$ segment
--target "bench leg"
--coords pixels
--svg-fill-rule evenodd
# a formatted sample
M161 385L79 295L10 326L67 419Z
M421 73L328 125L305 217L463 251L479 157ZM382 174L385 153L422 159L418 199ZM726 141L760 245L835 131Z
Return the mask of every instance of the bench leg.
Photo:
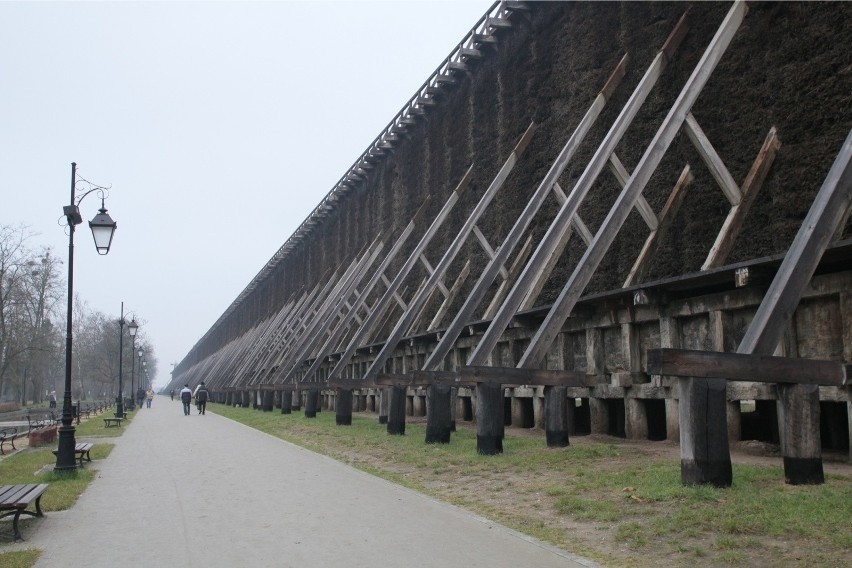
M23 539L19 529L19 524L18 526L21 511L19 510L14 513L13 521L14 541L16 542Z

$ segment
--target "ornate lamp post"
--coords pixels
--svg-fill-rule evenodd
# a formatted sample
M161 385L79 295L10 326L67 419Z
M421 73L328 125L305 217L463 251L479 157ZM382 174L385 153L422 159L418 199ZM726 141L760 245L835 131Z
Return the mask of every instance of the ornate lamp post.
M130 401L130 408L131 410L135 408L135 402L134 404L135 396L134 384L135 376L135 358L132 354L131 359L131 378ZM135 320L135 316L128 325L128 329L132 344L132 353L135 352L135 337L139 327ZM140 387L141 385L141 376L140 378Z
M76 163L72 163L71 196L69 205L63 207L63 213L67 219L69 232L68 275L66 334L66 350L64 392L61 426L58 430L58 447L55 471L76 470L77 464L75 453L75 429L73 425L71 384L72 372L72 348L73 278L74 234L76 226L83 222L78 208L83 199L93 191L101 191L102 206L95 218L89 222L98 254L104 255L108 253L117 224L110 218L104 206L103 189L95 187L76 200Z

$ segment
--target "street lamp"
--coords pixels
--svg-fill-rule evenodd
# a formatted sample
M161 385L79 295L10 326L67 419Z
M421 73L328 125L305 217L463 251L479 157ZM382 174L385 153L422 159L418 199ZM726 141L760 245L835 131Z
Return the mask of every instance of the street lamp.
M71 193L69 206L63 206L63 213L67 219L69 232L67 318L66 319L66 350L64 392L61 426L58 430L58 447L55 471L68 471L76 469L77 465L75 450L75 429L73 424L71 386L72 366L72 350L73 340L72 331L74 235L76 225L83 223L78 206L85 197L94 191L101 191L102 205L98 215L89 223L98 253L104 255L108 253L117 224L109 217L103 203L103 188L95 187L76 199L76 163L72 163Z
M130 408L131 410L135 409L135 402L134 404L135 396L134 386L135 374L135 358L132 354L131 359L131 371ZM135 352L135 337L139 327L135 320L135 315L133 319L128 325L128 329L131 339L133 347L131 352ZM140 380L140 387L141 385L141 378Z

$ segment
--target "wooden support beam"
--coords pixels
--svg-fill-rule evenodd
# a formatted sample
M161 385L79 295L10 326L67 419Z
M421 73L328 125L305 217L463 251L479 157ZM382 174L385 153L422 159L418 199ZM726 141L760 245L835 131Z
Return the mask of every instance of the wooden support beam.
M449 310L453 302L458 295L463 285L470 273L471 261L468 259L450 289L450 292L436 312L427 329L432 331L438 327Z
M384 312L385 306L393 296L397 293L418 259L446 220L463 193L469 185L474 165L471 164L452 193L413 249L393 280L387 284L387 289L379 301L380 311ZM365 338L373 331L373 325L382 314L377 313L376 318L369 319L370 325L366 322L355 335L341 358L329 374L329 378L335 378L339 376ZM405 312L409 311L407 306Z
M470 357L469 364L484 364L525 298L538 278L539 272L546 263L570 226L570 222L577 214L580 207L644 102L659 79L671 56L671 52L678 44L686 26L685 14L675 27L664 45L657 54L613 124L575 184L569 195L544 235L532 257ZM567 313L561 312L555 315L552 309L543 326L538 331L527 351L537 348L535 363L527 363L522 357L523 367L539 367L556 334L554 317L568 317L570 308ZM556 179L547 182L549 191ZM594 243L587 249L592 250Z
M762 355L676 349L648 349L647 354L647 368L649 373L657 375L685 377L720 378L737 381L764 382L790 384L812 384L824 386L846 386L851 366L845 366L838 362L797 358L779 357Z
M492 260L496 257L496 253L485 236L481 231L478 226L474 225L473 232L481 247L488 257ZM504 279L508 278L508 272L504 265L499 266L499 274Z
M652 231L647 238L622 287L629 287L643 280L649 269L650 261L656 252L659 242L662 241L671 227L685 196L687 187L694 179L689 165L685 165L660 214L657 229Z
M742 197L738 205L732 207L701 269L707 270L721 266L726 262L740 233L748 213L755 201L777 153L781 146L774 126L769 132L742 186Z
M686 117L734 36L744 18L747 9L745 3L735 3L732 7L649 145L627 184L618 197L597 233L593 242L581 259L520 360L518 367L536 368L540 367L560 329L570 314L635 204L636 200L650 179L681 127Z
M627 59L625 55L616 67L605 86L595 98L584 116L568 140L501 245L496 257L490 261L481 274L470 293L445 332L443 337L424 364L423 370L435 370L441 366L447 354L453 347L461 332L473 318L473 314L514 248L518 244L546 198L596 121L606 104L610 94L624 76Z
M742 193L732 176L690 111L686 116L684 124L684 130L708 168L719 186L732 206L736 206L742 201Z
M387 359L398 344L404 332L412 325L413 321L426 301L433 288L440 282L450 265L462 248L478 220L501 187L527 148L537 128L536 123L531 123L523 134L513 150L500 169L472 211L422 288L411 301L409 308L405 311L388 336L386 342L366 373L366 377L373 377L382 369Z
M532 235L528 235L527 239L521 248L503 280L483 315L483 319L487 320L492 318L504 300L512 284L518 276L526 263L532 251Z
M852 202L852 131L850 131L787 254L746 333L737 351L741 353L769 354L774 351L801 298L802 294L809 283L830 239L836 232L837 226Z

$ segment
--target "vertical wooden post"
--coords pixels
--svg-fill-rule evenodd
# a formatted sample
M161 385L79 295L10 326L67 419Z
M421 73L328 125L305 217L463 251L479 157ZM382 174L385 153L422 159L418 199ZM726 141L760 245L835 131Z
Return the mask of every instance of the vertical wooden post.
M477 453L484 455L494 455L503 453L504 424L504 405L503 388L501 384L478 383L476 389Z
M286 390L281 392L281 414L292 414L292 406L293 396L291 392Z
M428 387L427 394L428 398L427 411L427 424L425 440L426 443L439 443L446 444L450 442L452 428L451 427L451 404L452 398L450 385L445 385L433 384Z
M291 399L292 403L291 406L293 411L298 412L301 408L302 393L297 387L292 393Z
M811 384L777 384L780 414L781 440L785 477L786 482L793 485L808 484L824 484L824 475L821 455L820 412L818 386Z
M407 386L393 386L385 390L389 392L389 410L387 420L387 433L393 435L405 435Z
M590 425L592 434L609 434L609 408L605 400L590 395L589 399L590 411Z
M546 442L548 447L565 447L569 445L569 433L567 388L559 386L546 386L544 389L545 411L545 424Z
M352 425L353 399L353 391L350 389L344 389L340 388L336 390L336 399L335 403L336 411L336 425Z
M265 412L271 412L273 409L273 391L269 390L264 390L266 391L262 391L262 410Z
M318 389L312 388L306 391L305 406L304 414L306 418L315 418L318 411L318 403L319 393Z
M379 390L379 415L378 419L380 424L387 424L388 420L389 407L390 399L390 392L388 388L384 388Z
M679 418L681 455L681 477L683 485L708 484L718 487L729 487L732 482L732 471L727 432L726 407L726 379L689 378L679 379L680 393Z
M648 430L647 411L644 400L630 397L624 397L625 409L626 435L628 439L639 440L647 440L649 434Z

